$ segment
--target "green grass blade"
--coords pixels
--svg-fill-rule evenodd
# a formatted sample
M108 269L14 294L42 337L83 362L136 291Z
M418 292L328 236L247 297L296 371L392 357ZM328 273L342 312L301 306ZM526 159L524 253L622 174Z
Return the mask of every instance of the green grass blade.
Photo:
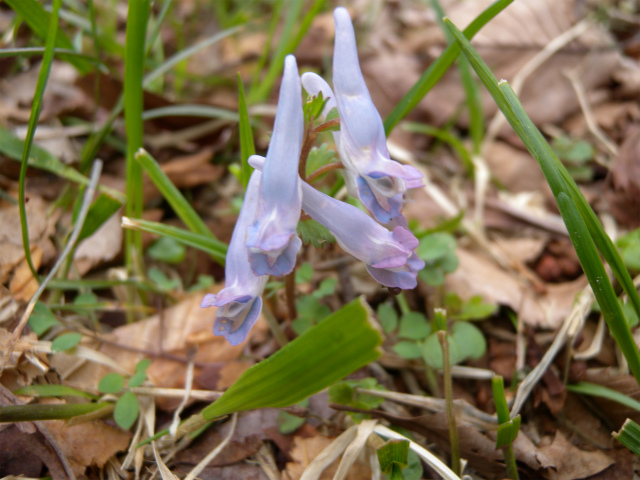
M143 145L143 122L142 118L143 106L143 69L145 54L145 44L146 32L150 9L150 0L137 0L129 3L126 32L124 84L124 111L127 142L126 181L126 192L127 196L126 211L127 216L134 218L141 218L143 209L142 186L142 169L139 163L135 161L135 155ZM140 232L127 230L125 238L125 254L127 267L132 271L134 265L142 261L143 253L142 236Z
M248 163L248 158L255 153L255 148L248 109L246 101L243 83L240 75L238 72L238 80L239 98L238 102L239 118L239 130L241 157L242 184L246 188L253 169Z
M564 192L560 192L557 198L557 202L560 212L565 223L579 259L601 309L613 337L627 360L630 370L640 385L640 354L634 340L629 327L615 293L598 254L595 244L573 200Z
M146 120L169 116L183 116L209 118L214 118L228 120L235 122L239 122L239 117L238 113L228 110L212 106L195 104L182 104L146 110L143 114L143 119Z
M586 275L599 302L608 325L625 356L636 379L640 384L640 355L631 334L612 287L596 251L596 246L609 264L638 311L640 311L640 300L631 279L614 245L604 231L595 214L582 195L576 184L551 149L547 142L528 116L511 88L506 81L499 82L466 38L449 20L445 19L446 24L456 38L474 69L515 131L529 151L538 162L555 197L562 214Z
M435 62L433 62L416 83L400 101L389 115L384 121L385 131L388 136L395 127L422 99L440 79L453 63L460 52L460 46L456 43L449 46L438 58ZM464 35L470 39L485 25L506 7L514 1L512 0L497 0L485 10L464 29Z
M327 387L379 357L382 339L380 334L370 321L371 310L362 299L356 299L339 310L282 348L270 357L247 370L218 400L204 409L201 413L205 420L211 420L226 414L249 409L272 407L284 407L294 404Z
M16 395L20 395L40 397L53 397L70 396L81 397L97 401L98 397L87 392L63 385L47 384L41 384L39 385L32 385L23 387L13 392Z
M62 419L69 419L81 415L87 414L112 405L106 401L99 403L67 404L45 404L23 405L12 405L0 407L0 423L12 422L49 420Z
M640 426L630 419L627 419L623 425L622 429L618 432L614 432L613 435L616 439L624 445L632 452L639 456L640 456Z
M134 229L143 232L151 233L170 238L189 246L198 249L207 253L220 264L224 266L227 249L227 245L220 241L208 235L203 235L180 228L151 221L130 219L123 216L122 221L123 228Z
M58 15L62 0L54 0L51 15L47 15L48 25L45 36L46 40L45 49L39 73L30 116L27 133L21 158L21 167L19 177L19 210L23 243L25 258L33 276L37 278L37 273L32 261L29 243L29 236L26 215L25 186L27 166L34 137L42 108L42 102L52 63L58 28ZM31 5L33 0L29 0L20 5L22 9L27 8L23 13L31 16L33 21L37 23L38 28L42 27L41 23L43 20L39 14L38 8L42 9L41 5Z
M179 217L191 231L212 239L217 240L204 222L190 204L181 193L169 179L152 156L142 148L136 155L136 159Z
M436 128L429 125L411 122L403 122L401 126L404 130L415 133L418 133L435 137L449 144L456 152L460 158L468 173L473 173L473 163L470 155L467 149L461 140L446 130Z
M575 393L588 395L607 399L618 403L632 409L636 410L640 412L640 402L618 391L596 384L588 382L577 382L579 383L566 385L566 389L571 392Z
M44 170L66 179L84 186L89 185L89 179L71 167L64 164L56 157L48 151L44 149L36 144L32 144L28 161L28 166ZM10 158L20 161L25 147L25 142L17 137L11 132L0 126L0 152ZM123 203L126 197L120 192L111 188L103 186L98 186L98 190L105 193Z
M16 13L22 17L31 30L47 44L52 43L55 47L68 50L75 50L71 41L63 31L57 29L60 4L56 9L55 2L51 13L47 12L43 7L41 3L36 0L6 0L6 2ZM75 56L66 56L65 59L75 67L83 74L87 74L92 68L90 64L86 59ZM52 17L55 17L56 31L51 30L51 25Z
M264 101L269 95L273 86L284 67L284 59L286 55L293 52L297 46L294 41L294 30L304 4L304 0L292 0L288 6L285 24L276 49L266 74L262 80L252 85L248 96L250 104Z

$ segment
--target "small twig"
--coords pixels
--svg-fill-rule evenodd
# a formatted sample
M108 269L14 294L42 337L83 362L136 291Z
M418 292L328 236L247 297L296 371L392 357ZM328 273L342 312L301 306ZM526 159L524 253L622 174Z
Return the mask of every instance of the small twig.
M314 182L317 178L326 173L332 170L344 168L343 162L337 161L339 162L333 162L325 165L314 172L308 177L305 181L310 184Z
M306 182L306 165L308 156L318 136L318 134L313 131L312 124L312 120L305 127L304 137L304 141L301 150L299 164L299 175L302 180Z
M297 312L295 301L295 275L296 271L295 268L292 272L285 276L285 290L286 302L290 320L294 320L298 317Z
M315 133L319 133L327 130L335 126L340 126L340 120L341 119L338 118L331 120L321 124L314 128L313 131Z

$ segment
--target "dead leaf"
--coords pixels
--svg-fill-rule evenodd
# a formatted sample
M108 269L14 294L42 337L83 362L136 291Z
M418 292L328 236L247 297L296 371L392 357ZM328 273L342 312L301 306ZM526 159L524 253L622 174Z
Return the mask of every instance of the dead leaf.
M27 302L31 299L39 287L39 283L33 275L25 257L18 265L15 270L9 285L10 292L16 301ZM36 272L42 264L43 250L36 244L32 249L31 254L31 259Z
M519 318L528 325L552 329L557 328L570 312L576 295L586 284L586 279L582 277L570 282L547 285L546 293L538 294L532 289L530 285L522 284L514 277L500 268L487 258L477 253L459 247L456 252L459 259L459 268L445 278L445 290L457 293L462 299L468 299L475 295L480 295L485 302L507 305L520 314Z
M630 229L640 227L640 127L636 125L630 131L620 148L619 154L613 166L612 176L614 191L608 195L611 203L611 211L619 222Z
M83 475L88 467L92 466L103 467L109 458L119 451L125 451L128 447L131 436L129 432L111 426L101 421L94 421L72 426L68 426L63 420L43 422L69 461L74 473L78 476Z
M538 191L545 182L544 175L537 162L528 152L514 147L505 142L497 141L490 144L485 155L485 159L494 177L507 189L512 192L534 191Z
M560 431L557 431L552 443L547 445L543 445L539 446L540 451L543 452L552 463L553 467L546 471L546 475L549 480L571 480L587 478L604 470L613 464L613 460L603 452L598 450L592 451L581 450L568 441Z
M94 267L103 263L111 261L120 253L122 246L123 230L121 226L121 209L113 215L93 234L80 243L74 254L74 263L79 276L82 277Z

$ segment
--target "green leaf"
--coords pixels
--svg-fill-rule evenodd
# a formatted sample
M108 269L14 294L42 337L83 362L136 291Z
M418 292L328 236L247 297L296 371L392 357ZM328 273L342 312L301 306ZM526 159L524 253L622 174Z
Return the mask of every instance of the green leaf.
M335 239L329 230L325 227L312 219L299 221L297 229L298 234L305 245L311 244L316 248L321 248L328 243L335 243Z
M135 395L131 392L125 392L122 396L116 403L113 415L114 419L119 426L127 431L133 425L137 418L139 413L139 404Z
M335 152L326 145L328 144L324 143L318 147L313 147L310 151L307 159L306 168L306 175L308 177L322 167L328 164L336 161ZM323 177L325 175L321 175L318 179Z
M612 433L615 438L624 445L632 452L639 456L640 456L640 426L629 418L627 418L620 431Z
M409 312L401 316L398 337L414 340L420 340L426 338L431 332L431 328L429 323L423 314L416 312Z
M434 286L442 285L446 274L451 273L457 269L459 261L455 252L457 244L455 237L447 233L439 232L423 236L416 251L417 255L425 262L425 268L419 272L420 278L428 284Z
M102 193L98 197L93 203L90 208L77 241L78 243L87 238L97 231L105 222L121 208L122 204L121 202L106 194Z
M305 423L306 419L302 417L295 416L284 411L279 411L277 417L276 422L278 429L281 434L286 435L294 432L297 430ZM296 405L306 408L309 404L309 398L297 403Z
M303 106L304 120L307 125L312 119L316 119L320 118L322 112L328 100L324 98L322 92L319 92L317 96L309 96Z
M299 336L303 334L313 327L315 323L311 318L306 317L302 317L296 319L292 321L292 327L295 333Z
M168 263L175 264L182 262L184 260L186 253L186 249L183 243L180 242L173 238L167 237L162 237L154 242L147 250L148 255L155 260Z
M320 284L317 289L312 292L312 296L318 299L327 296L331 295L335 292L335 288L337 283L337 279L333 278L325 278Z
M66 351L72 349L78 345L82 339L82 334L75 332L69 332L61 335L54 339L51 345L51 350L54 352L61 352Z
M146 358L141 360L136 364L135 368L135 372L138 373L146 373L147 370L151 364L151 360Z
M398 316L393 306L387 303L383 303L378 306L377 313L379 319L385 333L389 333L393 331L397 328L398 322Z
M421 348L423 360L431 367L437 369L443 369L443 354L441 346L436 332L434 332L428 336L422 345ZM449 356L450 364L454 365L463 360L458 350L458 346L449 334L448 338L449 342Z
M380 467L382 472L388 475L391 475L390 480L394 480L396 478L403 479L402 472L398 475L391 472L397 471L399 472L408 466L409 462L408 458L409 450L409 440L403 440L389 439L386 443L377 449L377 454Z
M95 305L98 301L98 297L92 292L85 292L77 295L73 302L74 306L80 306Z
M309 319L316 323L317 323L324 319L332 313L328 306L321 304L317 297L309 295L305 295L296 300L296 308L300 317Z
M467 322L454 322L451 328L453 341L457 344L458 350L461 355L462 361L468 359L478 359L484 355L487 347L486 340L481 330L474 324Z
M238 72L238 87L239 93L238 100L239 122L240 151L241 153L241 181L246 190L251 175L254 169L249 165L248 160L250 156L255 154L255 148L250 120L245 95L243 83L240 75Z
M180 287L181 283L180 279L178 278L171 279L166 276L163 271L156 267L152 267L148 269L147 274L150 280L155 283L158 288L162 291L166 292L171 291Z
M382 391L387 391L384 387L380 386L374 378L368 377L360 380L345 380L333 385L329 389L329 398L331 402L350 406L362 409L374 409L381 405L385 400L379 397L355 392L357 388Z
M250 368L215 402L204 409L201 413L205 420L211 420L227 414L248 409L289 406L327 387L335 382L379 357L382 352L379 347L382 341L380 334L371 322L371 311L362 298L351 302L311 329L291 342L263 361Z
M147 376L146 372L151 363L151 359L143 359L138 362L135 368L135 374L129 379L128 386L131 387L136 387L141 386L144 382L146 380Z
M115 394L121 391L124 387L124 378L120 373L112 372L105 375L100 381L98 385L98 390L103 393Z
M309 262L306 262L301 265L295 270L295 283L298 284L308 283L312 280L314 272L313 268Z
M98 399L95 395L70 387L64 385L48 384L41 384L37 385L32 385L23 387L13 392L16 395L21 395L39 397L58 397L69 396L86 398L93 400Z
M404 358L409 359L416 359L421 358L422 354L420 346L414 342L408 341L400 341L393 346L392 349L396 354Z
M636 271L640 271L640 227L619 238L616 242L617 247L620 249L620 253L625 265L630 269Z
M28 324L35 334L39 337L48 331L52 326L60 324L60 323L46 304L38 301L35 305L33 310L28 320Z
M494 314L497 310L497 305L483 302L482 297L478 295L472 296L468 301L464 302L454 293L445 295L445 303L446 304L450 313L450 318L456 320L482 320Z

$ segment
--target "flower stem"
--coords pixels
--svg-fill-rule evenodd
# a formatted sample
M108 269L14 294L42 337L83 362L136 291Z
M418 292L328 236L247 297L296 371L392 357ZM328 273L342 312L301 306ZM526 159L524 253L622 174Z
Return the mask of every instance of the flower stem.
M295 268L292 272L285 277L285 284L286 302L290 320L294 320L298 317L295 302L295 275L296 271Z
M451 447L451 467L455 474L461 476L461 470L460 451L458 433L454 410L451 373L450 369L449 352L449 345L446 330L441 330L437 332L438 338L442 348L443 356L443 378L447 418L449 426L450 441Z
M321 167L310 175L305 181L310 184L316 180L319 176L332 170L337 169L343 168L344 166L342 162L338 161L339 162L333 162L325 165Z
M263 308L262 312L267 323L272 333L280 345L284 346L288 344L288 340L285 334L277 320L271 311L269 307L266 303L263 303Z

